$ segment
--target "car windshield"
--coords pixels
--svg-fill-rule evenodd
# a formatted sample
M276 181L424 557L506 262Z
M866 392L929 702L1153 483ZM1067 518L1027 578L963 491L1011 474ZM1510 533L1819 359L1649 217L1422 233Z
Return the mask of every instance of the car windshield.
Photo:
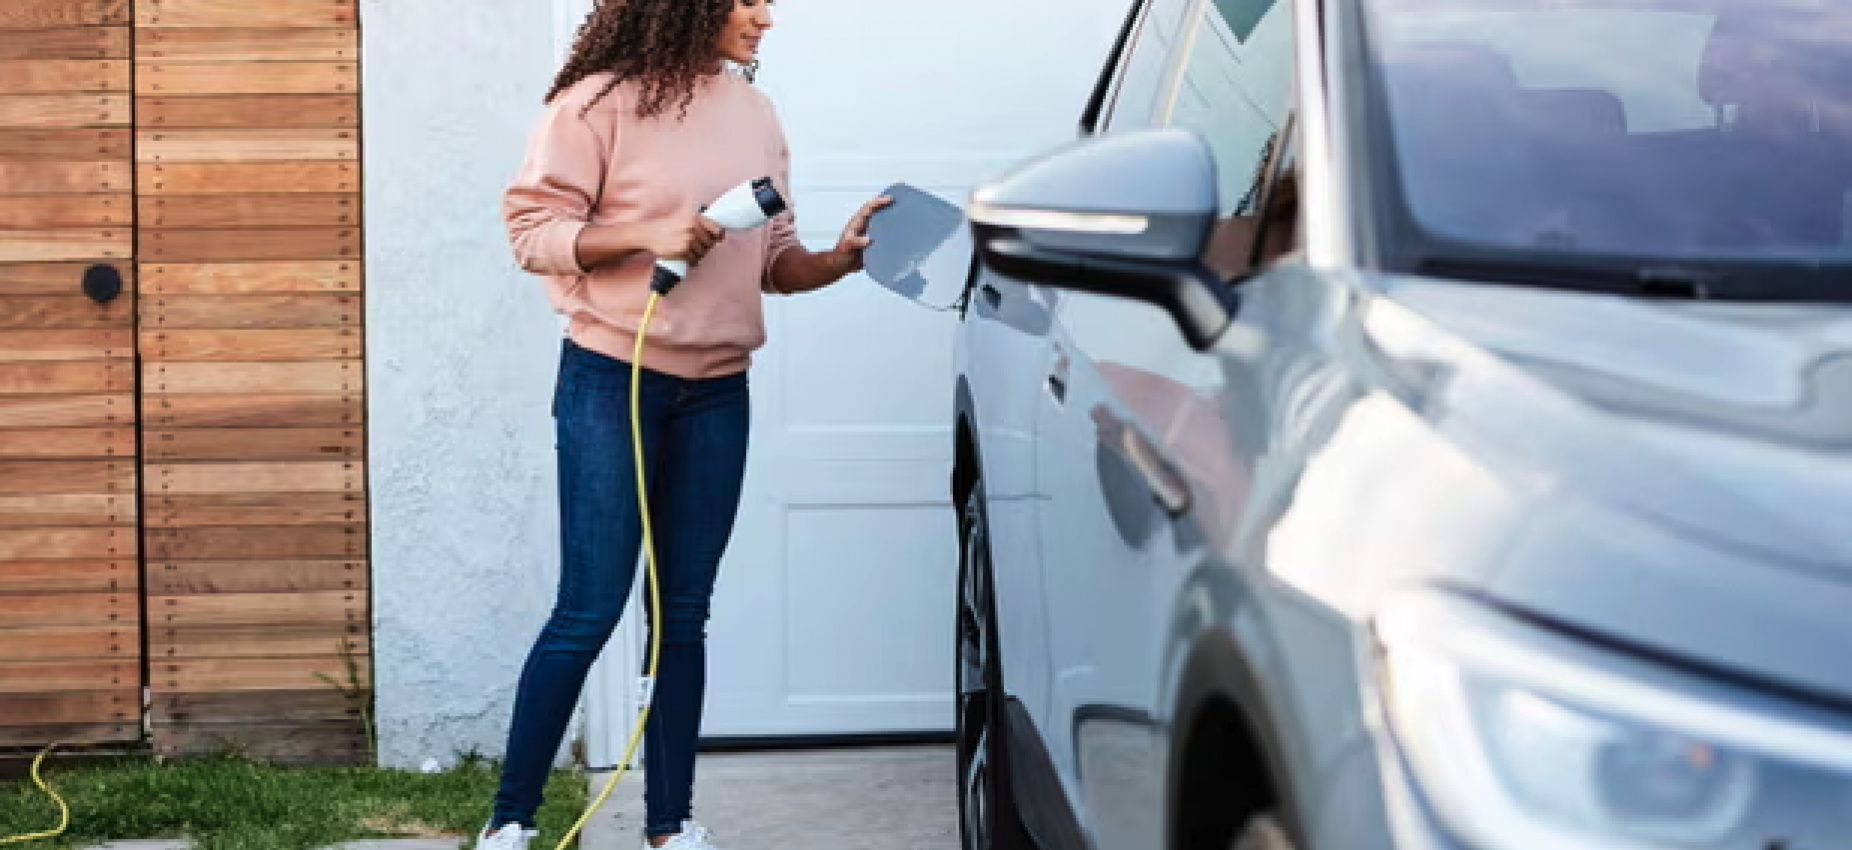
M1688 261L1800 261L1818 271L1852 261L1852 3L1847 0L1363 0L1370 61L1381 84L1378 114L1391 135L1401 217L1425 238L1445 243L1560 258L1622 257Z

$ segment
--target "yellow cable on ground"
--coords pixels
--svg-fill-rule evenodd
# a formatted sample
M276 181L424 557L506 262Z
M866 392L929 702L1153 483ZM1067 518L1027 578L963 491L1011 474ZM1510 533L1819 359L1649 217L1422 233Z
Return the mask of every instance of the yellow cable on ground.
M594 814L606 803L629 766L641 741L653 701L653 687L660 653L661 615L655 553L646 479L640 404L643 355L646 335L661 296L652 292L639 328L632 363L631 398L632 439L637 481L639 509L652 617L650 656L645 677L651 684L626 751L603 790L558 844L556 850L565 850Z
M64 799L41 777L41 764L56 745L55 743L45 747L35 759L31 768L31 777L35 784L57 803L61 811L60 825L53 830L0 838L0 845L11 844L56 837L64 833L70 824L70 810Z

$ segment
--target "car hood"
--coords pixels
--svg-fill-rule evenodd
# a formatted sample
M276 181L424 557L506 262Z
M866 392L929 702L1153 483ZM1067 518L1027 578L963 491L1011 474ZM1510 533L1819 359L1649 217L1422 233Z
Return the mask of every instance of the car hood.
M1852 631L1852 458L1852 309L1830 305L1779 305L1648 300L1502 286L1479 286L1394 277L1382 281L1362 320L1364 334L1414 410L1450 443L1496 474L1521 505L1492 565L1451 575L1509 604L1606 635L1852 700L1852 669L1841 652Z

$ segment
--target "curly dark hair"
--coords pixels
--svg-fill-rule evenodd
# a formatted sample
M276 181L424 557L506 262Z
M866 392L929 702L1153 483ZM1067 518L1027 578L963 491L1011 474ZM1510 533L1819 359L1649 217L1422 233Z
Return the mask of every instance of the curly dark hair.
M595 104L622 82L637 80L641 90L637 111L640 118L656 117L673 106L685 113L693 99L697 83L716 61L716 46L737 0L601 0L580 27L570 54L544 101L549 105L565 90L596 73L611 72L616 76L591 102Z

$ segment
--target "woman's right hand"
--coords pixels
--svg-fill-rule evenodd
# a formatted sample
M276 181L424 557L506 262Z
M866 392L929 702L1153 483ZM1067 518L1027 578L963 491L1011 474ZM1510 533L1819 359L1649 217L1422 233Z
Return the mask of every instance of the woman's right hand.
M653 221L644 234L644 248L660 259L683 260L691 266L697 264L724 237L724 230L720 225L698 212L689 211Z

